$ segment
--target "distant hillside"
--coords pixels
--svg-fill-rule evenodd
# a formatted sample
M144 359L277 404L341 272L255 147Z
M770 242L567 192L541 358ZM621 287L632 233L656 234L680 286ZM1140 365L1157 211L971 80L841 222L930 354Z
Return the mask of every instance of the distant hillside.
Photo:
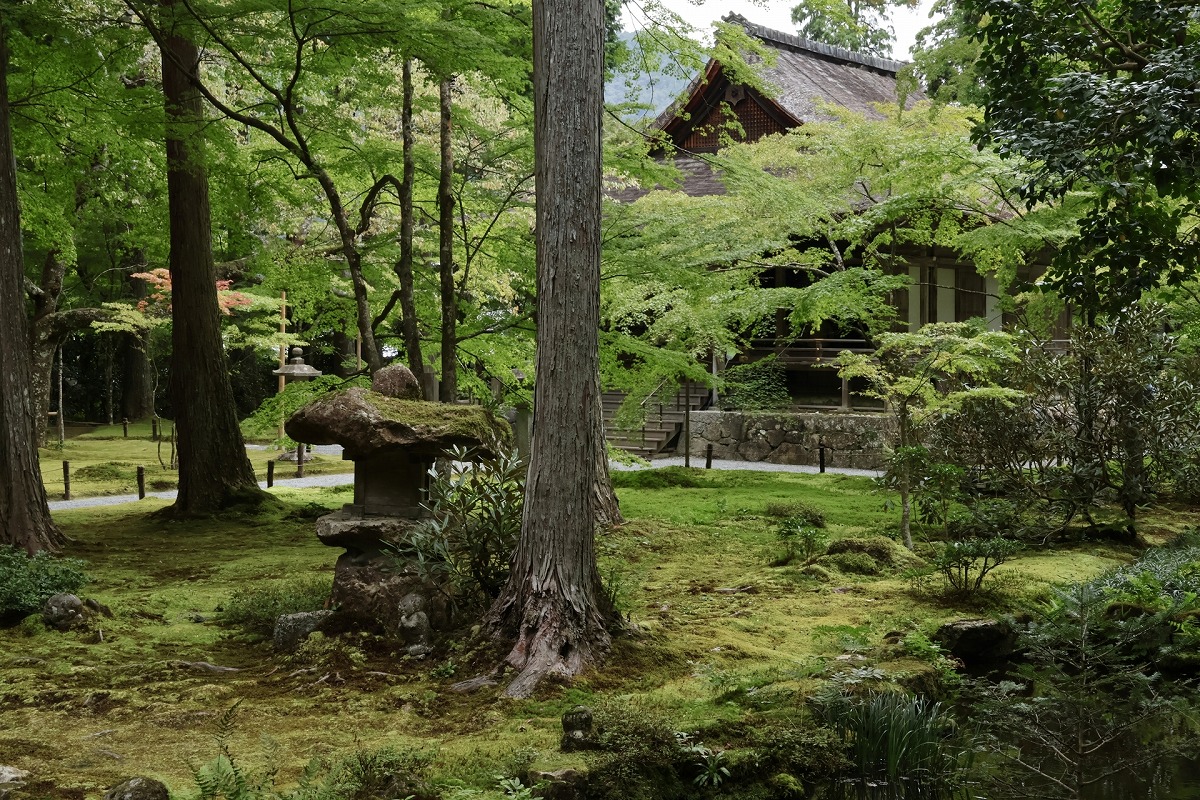
M625 67L606 82L604 89L604 101L611 104L632 103L645 107L625 115L629 118L655 117L676 99L686 88L698 70L692 70L656 57L639 57L640 50L634 32L621 32L620 37L632 54ZM649 70L646 65L647 61L651 62Z

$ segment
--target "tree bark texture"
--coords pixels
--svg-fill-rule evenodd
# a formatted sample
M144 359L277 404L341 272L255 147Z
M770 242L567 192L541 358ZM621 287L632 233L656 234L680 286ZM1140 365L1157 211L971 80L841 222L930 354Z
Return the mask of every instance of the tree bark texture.
M597 438L596 457L596 470L592 491L593 517L596 524L607 527L623 524L625 520L621 512L618 499L613 488L609 471L607 451L605 444L605 438L601 392L596 392L593 412Z
M23 549L31 555L42 550L59 550L66 541L51 519L46 492L41 480L36 438L29 352L30 337L25 309L24 284L24 260L7 90L7 54L6 32L0 19L0 543Z
M170 513L179 516L210 514L232 504L261 497L238 424L226 358L220 334L220 318L211 245L211 226L207 175L197 134L203 119L201 98L197 90L199 58L195 43L172 28L163 41L162 66L167 125L166 146L170 248L169 265L172 284L172 347L171 392L178 438L179 466L178 496ZM176 5L174 0L163 5L169 14Z
M453 245L454 219L452 121L452 79L448 77L441 81L439 87L440 109L440 167L438 197L439 223L439 267L441 310L441 364L440 401L445 402L457 401L457 300L454 279L454 252Z
M150 418L155 415L154 393L155 386L153 365L149 355L150 342L148 333L134 334L123 335L121 343L122 350L121 413L124 418L131 420L141 420Z
M415 305L415 295L413 265L415 158L415 134L413 124L413 110L414 92L412 74L413 59L405 59L402 70L403 91L402 112L403 171L400 193L400 256L395 268L399 284L402 334L408 366L421 385L423 398L425 397L424 370Z
M534 0L534 37L535 141L537 189L538 344L535 419L521 537L513 558L511 578L487 616L486 626L498 640L515 643L505 662L519 672L505 690L508 696L527 697L546 676L570 677L600 662L610 645L608 626L616 617L602 589L595 556L593 495L601 437L596 418L599 393L598 362L601 167L600 162L601 83L603 71L603 0Z

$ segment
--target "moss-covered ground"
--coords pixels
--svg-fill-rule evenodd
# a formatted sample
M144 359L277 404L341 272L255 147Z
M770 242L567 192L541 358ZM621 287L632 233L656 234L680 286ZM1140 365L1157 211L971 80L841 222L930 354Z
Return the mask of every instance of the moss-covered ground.
M560 716L576 704L626 704L714 746L734 748L775 713L794 713L822 682L841 672L912 686L937 686L936 668L893 642L913 632L930 633L945 620L1013 608L1054 582L1086 577L1134 557L1123 546L1090 544L1030 551L998 570L997 592L965 606L921 591L895 569L864 576L828 567L824 576L810 577L799 564L771 568L780 551L771 504L802 502L823 512L832 539L878 535L895 521L869 480L842 476L672 470L665 478L625 477L619 493L629 523L597 538L602 569L628 622L604 668L567 686L550 685L529 701L504 700L492 693L456 694L449 687L479 668L484 657L472 648L469 625L425 658L408 658L375 639L311 640L299 653L286 656L221 621L221 609L239 589L282 585L299 576L329 576L338 552L320 544L313 533L315 516L350 500L348 490L279 490L282 506L265 515L165 523L148 515L160 502L65 512L56 517L72 541L66 554L85 559L93 581L80 592L111 607L114 618L100 618L87 630L65 633L46 630L36 616L0 630L0 762L31 771L31 782L12 797L91 798L130 775L157 776L179 797L196 794L191 769L215 757L218 722L235 703L238 709L225 744L248 768L270 764L282 785L295 782L310 759L389 745L432 753L431 774L436 785L498 798L497 777L529 765L546 770L585 765L583 756L559 752ZM1161 512L1146 529L1164 537L1192 522L1193 514ZM233 670L211 672L198 662Z

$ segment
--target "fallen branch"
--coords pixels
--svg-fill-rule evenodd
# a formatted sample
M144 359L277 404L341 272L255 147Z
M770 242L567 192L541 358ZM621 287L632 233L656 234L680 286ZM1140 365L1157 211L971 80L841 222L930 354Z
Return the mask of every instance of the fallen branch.
M239 672L242 668L237 668L217 665L203 661L192 662L184 661L174 661L169 663L170 666L218 673L233 672Z

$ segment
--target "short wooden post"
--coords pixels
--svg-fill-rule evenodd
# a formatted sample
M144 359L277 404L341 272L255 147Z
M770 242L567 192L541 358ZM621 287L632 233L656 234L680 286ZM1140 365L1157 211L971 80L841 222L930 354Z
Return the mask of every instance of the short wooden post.
M144 499L146 495L145 482L145 470L144 466L140 465L136 467L136 474L139 500Z
M64 487L63 496L63 500L71 500L70 489L70 462L65 460L62 462Z
M713 443L707 443L705 451L705 469L712 469L713 448Z
M819 453L819 473L826 473L826 446L824 437L822 435L819 439L818 449Z
M691 464L691 431L690 427L691 403L691 383L690 379L685 379L685 402L684 431L683 433L685 445L684 451L685 461L685 467L690 468Z
M298 444L296 450L296 460L297 464L296 473L296 477L300 478L304 477L304 444Z
M267 488L273 487L274 479L275 460L272 459L267 462L267 473L266 480Z
M123 437L128 439L128 419L124 417L122 421L123 431Z
M841 385L841 408L844 410L851 410L852 404L849 380L846 378L842 378Z

